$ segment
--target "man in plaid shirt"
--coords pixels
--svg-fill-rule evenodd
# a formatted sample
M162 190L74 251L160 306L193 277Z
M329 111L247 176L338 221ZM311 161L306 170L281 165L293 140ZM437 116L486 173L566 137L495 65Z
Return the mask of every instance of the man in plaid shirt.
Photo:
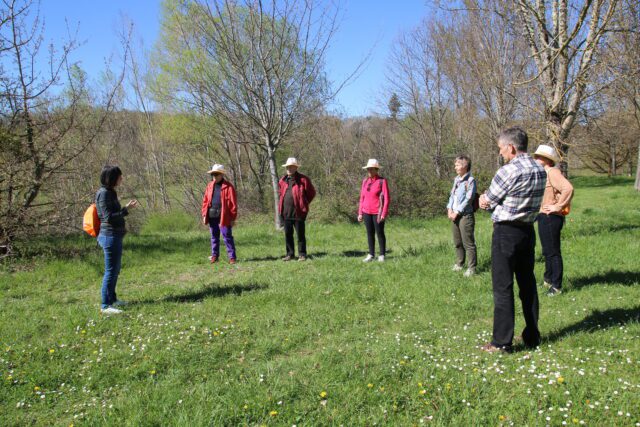
M546 171L527 153L528 137L525 131L517 126L501 131L497 142L501 155L508 163L498 170L488 190L480 199L480 207L492 211L492 220L494 224L492 243L492 274L494 305L493 338L481 349L488 352L503 351L510 352L514 334L515 313L513 291L514 273L518 283L526 326L522 334L523 343L529 347L536 347L540 342L540 333L538 329L538 298L534 273L535 237L533 223L540 209L546 182Z

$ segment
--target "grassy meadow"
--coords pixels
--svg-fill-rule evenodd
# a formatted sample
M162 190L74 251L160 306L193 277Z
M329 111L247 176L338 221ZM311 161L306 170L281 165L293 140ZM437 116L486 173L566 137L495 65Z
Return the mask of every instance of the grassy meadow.
M210 266L208 232L180 219L153 218L138 235L127 235L117 295L131 303L122 315L107 317L99 313L103 257L94 240L84 236L22 244L23 258L0 265L0 425L346 425L615 425L640 426L640 197L629 178L576 177L576 196L562 236L565 265L565 292L553 299L540 294L540 326L544 343L535 351L521 349L510 355L481 353L477 347L490 340L492 321L490 258L491 225L488 213L478 213L476 233L479 253L479 275L468 279L450 270L455 256L446 217L430 220L390 219L387 224L388 257L385 263L362 264L367 247L363 225L349 224L327 225L310 220L307 225L309 261L283 263L284 236L267 224L252 224L241 217L234 231L239 261L234 267L224 261ZM536 278L542 282L543 261L537 244ZM521 312L516 312L516 335L524 327Z

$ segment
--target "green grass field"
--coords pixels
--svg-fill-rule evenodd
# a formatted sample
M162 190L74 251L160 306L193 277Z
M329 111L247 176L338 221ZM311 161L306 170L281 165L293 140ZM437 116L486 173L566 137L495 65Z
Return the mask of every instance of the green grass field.
M480 353L477 347L490 339L493 310L489 254L491 231L489 214L478 214L479 275L469 279L450 271L454 255L447 218L419 221L392 219L387 223L388 262L363 264L367 239L362 225L324 225L311 221L307 225L310 261L282 263L284 236L267 226L239 222L235 232L239 264L207 264L209 240L205 229L162 232L162 227L147 227L139 236L127 235L118 295L132 303L122 316L103 317L99 312L102 253L90 237L34 242L21 248L26 257L0 267L0 425L458 425L640 425L640 198L630 179L576 178L577 193L564 230L565 292L554 299L541 295L540 327L544 343L535 351L522 350L510 355ZM543 264L538 244L536 276L541 282ZM520 311L516 312L516 334L524 327Z

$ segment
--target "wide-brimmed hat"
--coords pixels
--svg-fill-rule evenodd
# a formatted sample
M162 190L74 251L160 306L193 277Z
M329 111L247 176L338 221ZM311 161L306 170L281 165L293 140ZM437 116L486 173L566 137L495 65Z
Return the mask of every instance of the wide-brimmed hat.
M377 169L381 168L380 164L379 163L376 159L369 159L366 166L362 167L362 169L377 168Z
M226 172L223 165L219 164L214 164L211 168L211 169L206 173L211 174L217 173L226 174Z
M534 152L534 157L537 156L546 158L552 161L554 165L560 162L557 152L554 147L547 145L539 145L535 153Z
M294 166L298 167L300 166L298 163L296 158L292 157L288 158L285 164L281 166L285 167L290 166Z

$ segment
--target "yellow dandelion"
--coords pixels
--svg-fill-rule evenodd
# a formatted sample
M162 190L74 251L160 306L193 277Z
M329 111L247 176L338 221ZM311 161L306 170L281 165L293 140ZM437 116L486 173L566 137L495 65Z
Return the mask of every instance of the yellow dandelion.
M450 383L447 383L446 386L445 386L447 390L450 390L452 386L451 385Z
M424 395L428 392L424 389L420 391L419 393L420 395Z
M578 424L579 423L579 419L575 418L573 418L572 421L574 424Z
M326 391L322 391L320 394L320 397L324 399L325 398L326 398L328 394L327 393Z
M384 387L380 387L379 389L382 393L384 391Z
M82 334L86 334L86 330L82 330L81 333Z
M243 407L244 410L247 410L249 407L246 403Z
M561 384L564 382L564 378L562 377L558 377L557 380L558 383Z
M54 353L55 351L55 349L49 349L49 353Z
M367 384L367 386L369 389L373 388L373 384L372 383L368 383L370 384Z
M278 415L278 411L272 410L274 411L272 411L268 414L272 417L274 417Z
M150 373L151 375L155 375L156 374L156 370L151 370Z
M500 415L499 418L500 421L505 421L506 419L507 418L503 415Z
M422 382L419 382L417 383L419 387L422 387L423 386Z
M35 386L34 389L34 391L39 391L40 389L40 387L39 386Z
M214 331L213 334L215 336L219 336L219 332L218 331Z

